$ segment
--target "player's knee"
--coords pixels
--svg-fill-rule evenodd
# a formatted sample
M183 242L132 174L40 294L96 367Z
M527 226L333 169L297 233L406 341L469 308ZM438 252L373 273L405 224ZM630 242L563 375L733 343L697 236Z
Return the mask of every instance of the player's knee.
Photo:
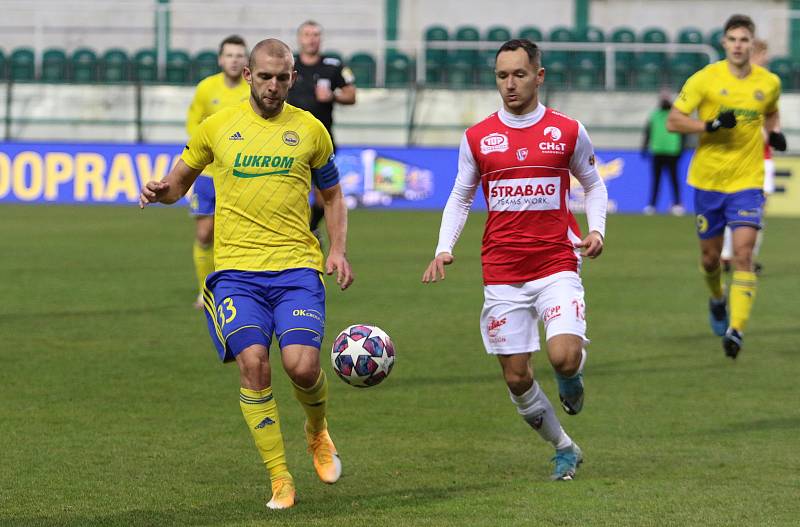
M260 345L253 345L242 351L237 357L237 363L239 366L242 385L250 389L259 390L264 389L270 385L270 369L268 355L264 346Z
M510 371L505 371L504 374L505 381L510 391L516 395L520 395L526 392L531 386L534 381L530 372Z
M553 358L551 361L553 367L556 372L562 376L567 377L571 377L577 373L580 366L581 356L581 352L579 348L578 350L571 350L569 352Z
M319 379L320 371L319 363L315 365L311 364L303 364L305 365L300 365L291 371L287 372L295 385L305 388L313 387Z
M734 260L735 266L737 270L751 270L752 266L752 248L739 248L734 251Z

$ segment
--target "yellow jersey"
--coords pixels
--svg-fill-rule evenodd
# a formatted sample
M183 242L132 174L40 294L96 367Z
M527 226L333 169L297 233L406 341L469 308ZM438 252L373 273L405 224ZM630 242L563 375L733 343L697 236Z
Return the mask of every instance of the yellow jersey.
M701 134L698 147L689 166L688 184L702 190L730 193L748 189L762 189L764 177L764 138L763 134L764 116L776 112L781 88L779 77L764 68L753 64L752 70L745 78L739 79L730 72L727 61L723 60L708 65L691 76L684 85L673 106L683 113L690 114L696 109L700 120L707 121L714 119L721 111L733 110L737 119L736 127L729 129L722 128L712 133L706 132Z
M181 157L188 166L200 171L213 161L216 168L213 174L216 193L214 252L216 270L279 271L295 268L312 268L322 272L322 253L318 242L308 227L309 197L314 169L332 170L333 148L330 136L322 124L308 112L284 103L282 113L265 120L253 110L249 101L236 106L223 109L203 121L190 139Z
M250 94L250 89L243 77L233 89L225 84L225 74L221 72L207 77L198 83L192 102L187 112L186 127L188 137L192 137L202 121L223 108L238 105L247 100ZM209 167L208 173L203 175L212 176L213 168Z

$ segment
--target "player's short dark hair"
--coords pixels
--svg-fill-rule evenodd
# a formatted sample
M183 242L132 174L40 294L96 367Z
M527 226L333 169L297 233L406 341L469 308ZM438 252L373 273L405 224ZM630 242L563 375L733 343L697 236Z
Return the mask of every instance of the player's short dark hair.
M231 35L226 38L220 43L219 50L219 54L221 55L226 44L229 44L243 46L246 50L247 46L245 40L241 36L237 35Z
M316 27L320 29L321 31L322 27L321 24L313 20L309 19L302 23L298 26L297 31L299 33L301 29L307 26Z
M495 61L501 52L508 51L514 51L518 49L524 49L528 56L530 64L531 64L537 67L541 66L541 55L542 57L541 49L533 42L527 39L513 39L503 43L495 55Z
M748 29L751 34L755 35L755 25L753 21L749 16L740 14L734 14L727 20L724 26L724 33L726 33L730 30L742 27Z

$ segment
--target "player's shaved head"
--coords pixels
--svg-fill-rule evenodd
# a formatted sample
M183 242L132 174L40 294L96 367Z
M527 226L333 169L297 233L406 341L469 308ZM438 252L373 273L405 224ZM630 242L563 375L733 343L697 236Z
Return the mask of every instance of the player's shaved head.
M250 56L248 66L251 70L254 68L256 57L262 55L279 58L285 58L290 61L293 70L294 64L294 58L289 46L280 40L271 38L258 42L252 50Z

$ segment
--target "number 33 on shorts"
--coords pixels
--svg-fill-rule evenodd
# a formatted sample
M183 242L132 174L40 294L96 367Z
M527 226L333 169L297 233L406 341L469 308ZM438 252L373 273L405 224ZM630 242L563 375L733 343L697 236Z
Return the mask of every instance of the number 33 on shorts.
M229 297L225 297L217 307L217 313L220 329L235 319L237 312L236 308L233 303L233 300Z

